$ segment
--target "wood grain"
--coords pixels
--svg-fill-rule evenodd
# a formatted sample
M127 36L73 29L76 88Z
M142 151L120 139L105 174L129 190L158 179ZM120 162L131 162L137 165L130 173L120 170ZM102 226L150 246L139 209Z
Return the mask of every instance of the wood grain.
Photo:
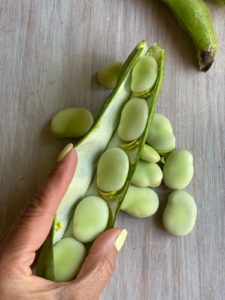
M97 86L92 76L103 64L116 60L124 60L139 40L146 38L150 44L156 41L166 49L167 55L165 82L159 101L158 110L168 116L172 121L177 138L178 147L191 150L195 158L195 177L188 189L196 198L199 214L196 228L189 236L182 238L171 237L162 230L160 213L151 219L137 220L121 214L117 224L129 230L129 237L118 261L117 270L102 297L105 300L200 300L225 300L225 261L224 257L225 241L225 170L224 166L225 150L225 30L224 22L225 8L209 1L219 41L219 49L215 63L209 72L205 74L197 71L195 67L195 52L189 39L179 27L170 12L160 1L146 0L70 0L64 1L54 0L0 0L0 194L0 233L3 234L45 179L65 141L60 142L50 137L47 124L51 116L60 109L71 106L84 106L92 110L96 115L108 92Z

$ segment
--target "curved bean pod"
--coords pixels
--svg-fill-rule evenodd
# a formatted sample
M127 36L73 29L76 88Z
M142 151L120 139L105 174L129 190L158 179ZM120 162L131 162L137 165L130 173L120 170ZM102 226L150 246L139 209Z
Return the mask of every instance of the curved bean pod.
M207 71L213 63L215 55L217 48L217 38L215 30L211 19L211 15L209 10L207 6L203 0L187 0L183 1L179 0L161 0L168 5L174 14L181 26L182 26L192 39L197 51L198 66L201 71Z

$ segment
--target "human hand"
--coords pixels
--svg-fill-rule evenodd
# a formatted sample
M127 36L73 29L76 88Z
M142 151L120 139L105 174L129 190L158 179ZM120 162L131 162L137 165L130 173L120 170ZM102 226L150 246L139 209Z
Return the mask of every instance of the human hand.
M14 299L21 300L42 299L40 300L51 299L58 300L62 299L69 300L92 300L99 299L100 295L110 278L115 268L117 256L125 241L128 231L117 228L110 229L99 236L93 244L84 262L78 275L75 280L68 282L54 282L44 279L32 274L32 266L34 263L37 251L41 246L45 240L50 230L54 216L59 204L65 193L75 172L77 161L77 156L74 149L69 149L70 151L64 154L64 158L58 162L52 173L50 175L47 182L40 192L36 195L30 204L18 219L1 244L0 249L0 300L7 300Z

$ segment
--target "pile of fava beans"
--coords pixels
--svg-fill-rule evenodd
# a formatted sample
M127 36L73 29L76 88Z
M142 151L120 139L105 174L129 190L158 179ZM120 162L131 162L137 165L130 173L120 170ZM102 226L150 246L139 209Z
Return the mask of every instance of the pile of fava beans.
M171 190L163 215L163 226L168 233L177 236L184 236L191 232L196 222L197 208L194 198L184 190L190 183L194 174L193 157L189 150L176 150L176 141L170 121L167 117L159 113L154 113L148 135L129 187L121 205L120 210L135 218L148 218L155 214L159 207L159 198L155 189L162 184ZM72 229L74 239L68 237L61 240L53 247L56 281L68 280L74 276L74 270L78 270L86 254L85 243L90 243L106 229L109 216L109 209L104 197L88 195L79 202L74 211ZM149 112L147 102L142 97L154 86L157 76L157 63L152 56L141 58L134 68L132 75L136 80L132 80L131 87L132 92L131 96L122 109L117 130L118 137L126 146L129 141L135 141L141 136L145 128ZM113 191L117 193L123 186L129 173L129 159L122 147L111 146L102 154L97 164L96 183L101 195L106 196ZM68 108L57 113L51 120L51 131L54 136L61 138L78 138L86 134L93 124L93 116L86 108L74 108ZM98 81L103 87L111 88L115 86L122 64L118 62L106 66L98 72ZM63 251L68 253L68 249L75 249L68 256L68 261L65 266L65 262L61 260ZM145 81L140 73L139 67L148 79ZM95 212L95 220L90 216ZM136 122L131 122L134 118Z

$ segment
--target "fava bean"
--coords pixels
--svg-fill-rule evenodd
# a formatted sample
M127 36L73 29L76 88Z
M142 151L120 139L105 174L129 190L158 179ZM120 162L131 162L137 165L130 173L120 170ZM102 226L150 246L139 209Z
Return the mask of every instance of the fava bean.
M165 154L171 151L175 148L176 141L172 128L170 121L164 116L161 114L157 113L155 114L154 114L149 133L147 139L147 143L155 149L160 154Z
M53 248L54 270L55 277L55 281L69 281L73 279L76 275L77 274L84 259L85 258L86 250L83 244L70 237L68 237L59 241Z
M116 62L114 63L105 65L98 73L98 80L101 85L106 88L110 88L110 89L115 87L118 77L123 65L121 62Z
M97 169L97 185L100 190L106 192L116 192L122 188L126 180L128 174L129 168L129 159L125 151L124 151L119 148L109 148L103 153L98 162Z
M141 159L148 162L155 163L159 161L160 161L160 156L156 150L150 146L146 144L145 144L142 150L141 155Z
M155 187L160 185L163 177L163 174L160 167L155 163L151 163L144 161L139 161L137 165L131 182L135 185L141 187Z
M194 173L193 162L193 157L191 153L185 150L178 150L173 152L167 157L163 170L163 179L166 186L172 189L180 190L185 188L191 181Z
M108 206L105 201L101 198L96 196L89 196L82 199L76 207L73 219L73 234L76 239L84 243L90 242L94 240L98 235L104 231L107 225L109 215L109 211Z
M151 56L145 56L139 59L139 60L133 69L132 74L131 91L137 96L143 96L149 92L154 85L156 81L158 72L158 68L157 61Z
M197 207L194 198L188 193L184 191L175 191L170 194L168 199L168 203L164 211L163 216L163 223L165 228L170 234L178 236L183 236L191 232L196 222L197 214Z
M88 110L84 108L70 108L57 112L51 121L51 125L50 126L52 134L57 137L63 138L67 138L80 137L84 135L88 132L91 127L93 123L93 117L89 110Z
M127 102L122 111L121 117L118 129L118 134L120 138L124 141L131 141L139 138L142 134L146 126L147 121L148 117L148 106L146 101L142 99L138 98L132 98Z
M144 188L136 187L131 185L128 190L124 199L121 206L121 210L132 216L139 218L144 218L152 216L157 210L159 206L159 201L158 196L152 189L148 188Z

